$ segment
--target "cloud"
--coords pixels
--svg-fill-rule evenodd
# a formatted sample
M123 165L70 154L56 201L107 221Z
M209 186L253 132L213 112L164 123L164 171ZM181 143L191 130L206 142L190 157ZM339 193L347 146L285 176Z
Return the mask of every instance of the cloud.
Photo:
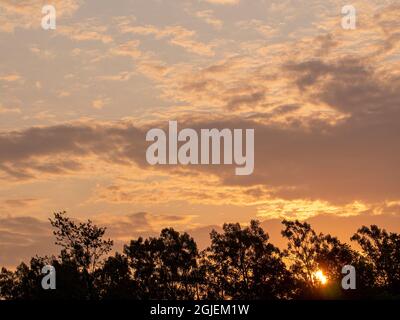
M46 4L41 1L33 0L23 0L19 1L9 0L2 0L0 3L0 12L2 13L0 16L0 32L6 32L8 33L13 32L17 28L22 28L26 29L35 28L39 28L42 17L43 17L41 9ZM57 18L68 17L75 13L82 4L84 0L54 0L51 4L55 6L57 14Z
M239 0L202 0L204 1L212 4L223 5L235 5L239 3L241 1Z
M9 108L3 107L0 103L0 114L20 114L21 112L22 111L18 108Z
M98 76L97 79L103 81L129 81L134 73L135 72L123 71L113 75L108 75Z
M229 201L240 203L250 200L240 195L249 187L264 186L263 197L271 196L288 200L299 199L323 200L333 203L352 203L356 201L371 202L400 199L400 180L395 173L400 157L397 138L400 134L395 115L398 111L395 106L383 104L377 113L358 114L334 125L321 121L310 122L306 127L294 117L286 126L235 117L213 118L208 115L186 116L178 118L179 128L189 127L198 130L202 128L254 128L256 133L254 174L248 177L236 177L231 166L193 166L179 168L175 166L149 167L145 161L146 142L144 137L148 126L135 126L131 123L80 123L34 128L21 131L3 132L0 136L0 149L8 152L0 154L0 169L7 176L17 179L43 178L47 175L94 172L97 166L101 171L99 160L118 171L128 167L131 172L139 170L182 177L163 189L167 196L157 195L160 199L176 198L214 202L225 201L230 193L239 195ZM128 183L116 186L122 189L99 190L98 195L107 201L130 202L154 197L151 191L159 187L156 182L146 185L141 182L130 187ZM198 179L200 171L215 177L212 181L213 188L206 184L196 190L184 188L193 184L189 181ZM154 127L165 127L168 123L163 121L150 125ZM359 109L354 104L350 111ZM363 102L361 95L358 101Z
M227 205L244 206L253 206L257 205L262 201L267 201L271 192L268 188L259 185L255 186L228 186L223 184L219 177L208 172L198 173L194 172L188 168L184 169L173 168L165 169L160 168L152 171L149 167L148 171L143 169L131 171L129 176L124 176L124 178L115 179L112 183L102 184L97 186L90 201L92 203L134 204L145 206L150 203L154 205L167 204L178 201L183 201L190 204L221 206ZM134 179L140 173L141 179ZM196 190L192 187L195 183L197 185ZM230 196L235 193L235 197Z
M107 126L82 124L66 125L47 127L39 127L21 131L13 131L0 134L0 149L8 151L0 154L0 171L15 179L32 179L38 174L61 174L85 169L86 159L92 156L100 156L105 162L130 163L133 159L142 164L141 155L144 149L144 133L131 125L121 125Z
M76 82L73 87L83 93L93 86L84 80L88 72L98 91L86 100L87 111L97 117L99 112L89 107L102 108L110 96L118 114L131 116L128 122L76 122L29 128L30 122L22 129L4 130L0 133L0 174L10 201L0 204L7 210L23 211L36 204L14 198L14 188L35 188L44 181L60 179L62 184L72 177L94 183L89 187L79 181L79 186L87 192L82 206L123 208L134 205L145 212L150 204L158 208L173 207L178 202L190 206L209 206L219 212L228 212L227 206L264 218L279 217L298 217L307 218L324 213L340 216L362 215L366 211L376 213L398 212L398 205L386 205L400 200L398 167L400 153L397 140L400 98L398 56L400 39L398 33L399 5L381 6L382 1L368 1L357 1L360 22L356 30L349 32L341 29L339 12L332 16L332 8L337 8L337 1L327 1L310 4L274 1L265 4L267 20L250 19L247 11L238 10L235 24L225 14L239 7L212 7L215 12L209 9L210 5L190 6L200 19L218 29L223 24L230 27L213 32L195 19L159 25L147 20L142 24L124 17L105 25L101 19L63 20L51 38L63 47L84 40L79 49L67 46L66 54L57 54L49 61L33 60L58 66L67 61L64 80ZM203 128L256 128L256 146L255 173L249 177L236 177L231 166L171 166L149 167L145 161L145 132L150 127L166 127L167 120L177 119L180 127ZM13 1L5 1L0 4L7 14L0 16L1 28L11 31L17 28L39 28L40 18L33 18L41 9L24 0L19 7ZM44 110L35 108L29 119L38 123L59 118L60 110L68 109L65 114L82 115L79 102L74 108L76 90L65 87L63 82L62 90L55 90L58 96L71 96L67 99L48 100ZM19 81L27 81L27 87L37 82L21 69L31 63L24 63L1 74L0 81L3 88L9 88ZM8 107L30 105L29 94L8 89L7 108L0 106L0 115L18 115L18 108ZM150 222L158 219L156 214L141 213L124 219L128 229L140 224L142 232L153 232L155 227ZM29 44L27 51L43 57L53 57L53 53ZM64 1L70 6L63 17L70 17L79 7L80 1ZM132 99L135 106L140 105L140 117L132 117ZM169 44L196 55L177 55L177 50ZM44 94L47 79L39 79L44 86L34 94ZM219 1L220 4L236 4L240 1ZM17 95L27 100L13 104ZM26 195L20 199L33 199L37 196ZM102 89L113 91L111 96Z
M72 40L79 41L99 41L104 44L108 44L114 41L111 35L107 34L108 28L106 25L102 25L97 19L88 19L85 21L68 25L62 25L57 27L57 35L62 35L67 37Z
M54 247L49 223L35 218L26 216L22 217L13 217L0 217L0 266L10 267L14 267L22 261L29 262L30 258L37 254L48 255L55 252L55 245Z
M253 30L257 31L260 34L266 37L271 37L277 35L277 29L260 20L254 19L251 20L247 20L239 21L239 22L235 24L240 28L249 32Z
M165 122L153 123L155 127L166 126L166 119L177 118L181 126L196 128L256 128L256 167L253 176L239 179L232 175L232 168L222 167L157 168L149 169L144 160L146 145L143 140L147 128L128 124L75 124L36 128L19 131L3 132L0 136L0 148L9 152L0 155L0 168L6 176L16 179L32 179L49 175L90 172L99 159L111 166L137 166L144 171L151 170L167 177L186 174L196 175L200 172L216 178L211 185L194 191L184 187L190 178L181 178L182 185L157 185L152 182L148 187L135 184L131 186L116 179L107 186L103 185L97 190L100 200L118 203L138 201L154 197L150 189L160 187L163 191L157 202L173 197L192 202L221 203L230 192L239 195L229 201L237 205L247 203L256 204L262 197L278 201L297 201L296 208L304 207L303 200L311 206L322 203L326 206L351 206L354 202L370 203L399 199L399 180L396 174L400 155L397 145L400 97L398 70L394 64L383 65L391 53L378 50L382 45L375 44L372 51L358 55L350 54L345 50L349 44L342 39L348 34L335 33L325 36L298 41L296 48L292 44L268 45L256 43L257 47L249 53L231 55L201 66L187 64L170 65L139 51L139 41L135 40L114 47L114 54L136 58L138 70L158 83L164 99L185 105L185 114L171 108L163 115ZM196 34L181 27L134 26L120 22L119 26L123 32L172 39L181 37L192 39ZM260 187L262 191L257 198L249 198L253 188ZM392 32L381 16L380 25Z
M213 15L213 11L211 10L204 10L202 11L197 11L195 15L206 23L212 26L217 29L221 29L223 25L223 21L214 17Z
M108 98L104 98L100 97L98 98L93 100L92 103L92 107L99 110L103 109L104 106L110 102L110 99Z
M42 49L37 46L32 46L30 49L30 51L38 57L40 58L47 59L53 59L57 56L56 55L52 50L45 49Z
M19 74L14 72L15 73L11 73L0 75L0 81L7 82L16 82L22 80L22 78Z
M320 60L312 60L296 64L292 64L287 66L295 80L296 84L300 90L306 93L310 92L310 98L318 99L321 103L325 103L331 107L345 113L349 113L353 115L371 117L377 118L382 116L386 117L390 114L399 112L400 96L400 84L397 80L397 75L391 76L390 72L381 72L373 69L372 65L368 63L368 60L363 60L352 58L346 58L331 63L327 63Z
M157 214L146 212L137 212L132 214L116 215L101 215L96 217L95 222L108 228L108 234L110 237L122 242L125 241L125 243L130 240L142 236L153 236L158 234L162 228L171 227L182 229L190 227L190 223L194 216L190 215L182 215Z
M274 219L278 217L282 219L298 219L303 220L323 214L338 216L350 216L359 215L366 212L370 209L366 204L357 201L341 206L342 205L337 206L333 205L326 201L316 200L313 201L305 199L298 199L287 201L277 198L279 199L271 199L258 207L257 217Z
M119 45L110 49L110 54L118 56L127 56L133 58L138 58L142 56L142 52L138 49L140 42L139 40L132 40L127 42L119 44Z
M25 207L30 206L34 203L38 201L38 199L32 198L22 198L18 199L7 199L2 201L2 202L5 206L12 207Z
M170 44L184 48L188 52L206 56L213 56L214 54L212 47L212 45L201 42L196 40L196 31L190 30L182 26L177 25L175 26L158 27L153 25L146 25L142 26L132 25L132 20L122 20L120 19L118 23L119 28L122 33L126 33L135 34L143 36L147 36L151 35L157 39L167 39Z
M22 78L21 77L18 73L12 73L8 74L0 75L0 81L9 82L13 82L18 81Z

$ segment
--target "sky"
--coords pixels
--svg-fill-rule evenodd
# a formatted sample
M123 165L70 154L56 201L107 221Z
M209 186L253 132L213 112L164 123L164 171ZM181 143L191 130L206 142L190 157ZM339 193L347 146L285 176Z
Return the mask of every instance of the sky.
M56 253L48 220L54 212L64 211L77 220L89 219L108 228L108 236L115 240L117 250L134 237L156 235L164 226L190 232L203 248L207 245L209 231L227 222L239 222L245 226L252 219L260 220L273 241L281 245L279 220L286 219L308 220L319 231L335 234L345 241L362 225L376 224L394 232L400 232L400 143L400 2L390 0L170 0L54 0L50 2L56 9L56 30L45 30L41 27L42 9L49 2L37 0L0 0L0 247L0 266L13 266L36 255ZM216 165L186 166L179 165L151 166L146 163L146 132L151 128L166 128L171 120L177 120L179 128L255 129L255 167L252 176L235 176L232 166ZM343 5L352 5L356 10L356 29L342 28Z

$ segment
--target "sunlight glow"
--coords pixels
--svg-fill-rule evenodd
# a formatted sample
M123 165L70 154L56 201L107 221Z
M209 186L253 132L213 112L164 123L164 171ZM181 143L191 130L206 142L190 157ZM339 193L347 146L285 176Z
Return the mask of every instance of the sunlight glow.
M323 274L322 270L317 270L319 271L315 272L314 276L317 281L318 281L323 285L325 285L328 281L327 277Z

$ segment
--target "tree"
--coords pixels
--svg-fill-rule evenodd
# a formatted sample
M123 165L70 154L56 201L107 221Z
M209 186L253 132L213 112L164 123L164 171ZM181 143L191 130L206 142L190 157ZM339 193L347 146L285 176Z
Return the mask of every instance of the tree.
M363 259L358 252L354 250L347 244L340 242L337 238L330 235L318 234L312 229L311 225L305 222L284 220L282 223L285 227L281 234L288 240L287 248L285 253L290 262L290 268L297 281L298 295L302 297L311 298L343 298L344 294L341 287L342 269L345 265L351 265L360 270L360 274L365 280L368 275L368 267ZM316 276L318 271L323 273L327 280L327 283L322 283Z
M14 272L8 270L3 267L0 274L0 297L7 299L20 300L35 300L47 298L49 297L48 292L42 289L41 282L43 276L41 272L44 265L49 264L52 258L46 257L32 257L29 265L22 262L16 269Z
M207 271L207 277L210 288L210 294L212 298L227 299L274 299L287 297L291 295L291 278L282 260L282 255L278 248L268 242L269 237L260 226L258 221L253 220L248 227L242 229L239 224L223 224L223 233L219 233L214 230L210 233L211 239L211 246L207 251L207 258L205 261Z
M88 294L87 298L89 299L97 297L93 283L94 279L93 274L95 270L101 266L102 262L101 258L110 252L113 245L113 241L109 239L103 239L106 228L94 225L91 220L77 224L68 217L65 212L54 213L54 220L49 219L52 226L56 229L53 233L56 238L56 244L63 248L60 257L62 261L69 261L70 265L76 264L82 275L83 287L87 289Z
M5 300L9 300L16 299L15 289L17 281L15 273L3 267L2 268L0 272L0 300L4 299Z
M108 256L113 243L110 239L104 239L106 228L97 227L90 221L76 224L62 212L54 214L54 220L50 219L51 224L55 229L56 243L63 248L58 256L33 257L28 264L22 262L13 272L3 267L0 271L0 299L15 300L54 299L166 299L170 300L183 299L298 299L311 298L316 299L391 298L400 296L400 235L374 226L360 228L352 238L361 247L361 251L355 250L332 235L317 234L308 223L296 221L283 221L284 229L281 233L288 241L286 250L282 251L269 242L269 237L260 226L259 221L251 221L249 226L243 228L238 224L223 224L223 232L211 231L211 246L199 253L196 243L189 234L178 232L171 228L163 229L158 237L140 238L125 245L123 254L117 253L113 256ZM343 290L341 286L342 269L346 264L356 268L357 290ZM43 290L40 282L43 278L42 269L45 265L52 265L56 270L57 290ZM322 271L328 280L326 284L317 278L317 271Z
M57 229L53 233L56 238L56 244L62 246L64 250L64 254L74 258L78 265L86 272L93 272L99 266L100 258L108 253L112 249L113 241L109 239L104 240L103 237L107 228L98 227L89 220L87 222L77 224L68 217L66 216L66 212L54 213L54 220L49 219L52 226Z
M129 260L129 264L132 269L134 277L138 283L139 289L143 298L158 299L190 299L194 297L194 273L197 267L198 250L195 241L186 233L181 234L171 228L162 229L159 239L151 237L145 240L141 237L136 240L132 240L130 245L124 247L124 252L127 256Z
M311 227L311 225L306 222L302 223L297 220L295 221L290 221L284 220L282 223L286 228L281 232L283 237L288 238L287 248L284 253L289 259L291 263L290 268L298 283L298 287L302 289L302 296L306 292L310 293L316 284L315 282L314 275L319 268L317 260L321 244L320 238Z
M385 229L381 229L375 225L371 225L370 228L363 226L355 233L351 239L359 244L366 259L371 264L376 285L392 294L400 295L400 234L394 233L388 233Z
M96 271L95 279L95 286L98 290L100 299L139 299L137 282L132 278L132 274L129 265L128 258L124 255L116 252L115 256L109 257L105 262L102 268Z

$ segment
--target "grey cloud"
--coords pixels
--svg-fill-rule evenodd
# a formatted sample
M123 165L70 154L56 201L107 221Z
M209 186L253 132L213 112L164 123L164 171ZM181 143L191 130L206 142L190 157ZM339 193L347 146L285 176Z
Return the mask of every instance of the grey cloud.
M208 121L198 122L190 127L197 129L202 128L255 128L255 170L253 175L244 177L234 176L231 166L191 166L191 170L207 171L220 177L224 184L245 186L264 185L273 189L271 195L289 199L305 198L310 199L320 199L342 204L353 201L362 200L369 202L400 198L400 174L397 169L400 162L400 148L398 144L398 138L400 134L400 126L395 125L396 121L392 119L382 120L373 124L368 119L364 122L357 118L352 118L334 126L321 122L316 122L305 128L295 122L286 126L263 124L247 120L234 118L221 121ZM190 126L190 121L180 123L180 128Z
M210 172L220 177L223 184L248 186L264 185L273 189L273 195L289 199L300 198L319 199L342 203L359 200L370 202L392 199L400 199L400 173L397 166L400 161L400 148L397 140L400 135L400 84L394 73L381 74L364 60L344 59L329 63L319 60L287 64L284 69L286 76L292 76L299 89L305 91L304 99L310 99L310 103L321 101L336 109L349 114L349 118L333 125L317 120L304 127L296 118L284 126L227 116L223 121L205 119L198 116L178 118L179 128L189 127L198 130L205 128L255 128L256 135L255 150L255 170L253 175L248 177L238 177L233 174L233 166L190 166L186 170ZM128 165L133 162L145 167L145 128L137 128L132 124L119 125L65 125L29 129L21 132L3 133L0 137L0 169L23 177L38 171L42 172L80 169L79 156L96 155L103 161ZM62 160L47 161L45 169L35 162L39 157L63 156ZM298 104L280 106L275 112L280 113L298 109ZM174 175L175 166L161 166L154 169L168 171ZM167 125L167 121L153 125L164 129ZM252 116L260 120L266 114Z
M264 100L265 96L265 92L261 91L256 92L243 95L238 95L231 98L227 103L226 108L229 110L235 110L241 107L241 106L245 106L254 105Z
M0 266L13 267L23 261L28 262L33 255L49 255L55 252L54 241L52 237L50 224L46 221L44 221L31 217L26 216L24 217L0 217Z
M295 122L286 126L278 126L234 118L218 121L197 120L193 122L188 118L179 121L179 128L190 127L198 130L202 128L255 128L256 137L255 146L255 170L253 175L248 177L236 177L232 166L192 166L182 169L194 171L206 171L219 176L226 185L264 185L274 189L274 195L286 198L312 198L341 202L358 200L375 201L400 198L400 174L397 169L400 162L400 149L398 142L400 127L389 112L388 118L352 118L334 126L321 122L316 122L306 129ZM6 144L12 145L6 155L2 155L0 159L14 170L19 173L43 171L34 161L33 170L24 158L40 159L40 156L63 155L63 160L58 164L59 168L66 159L79 162L79 155L93 154L103 161L125 165L136 163L145 167L145 157L146 143L141 130L128 126L121 128L106 127L95 129L90 128L72 127L68 129L56 127L40 128L40 134L32 135L27 132L18 133L16 139L12 134L6 137L1 137L1 150L7 150ZM174 175L175 166L160 166L153 169L167 171ZM59 143L53 138L48 138L50 132L58 137ZM33 146L24 149L33 139ZM166 127L163 122L159 127Z
M102 160L110 162L128 164L134 161L143 164L145 158L140 156L144 149L144 133L131 125L116 125L112 126L102 125L95 125L71 124L46 127L31 128L26 130L9 132L3 132L0 136L0 170L17 179L26 179L35 177L36 172L57 174L81 170L83 164L77 158L92 155L99 156Z
M395 114L399 115L400 107L400 79L394 74L380 74L370 65L367 59L346 58L332 63L327 63L320 60L313 60L300 63L292 63L285 66L291 76L295 76L295 82L299 89L306 92L312 89L312 98L321 101L338 110L359 117L368 117L373 121L372 117L376 117L389 119L388 114Z
M25 207L30 205L38 201L38 199L30 198L25 198L21 199L7 199L2 202L5 205L9 207Z

